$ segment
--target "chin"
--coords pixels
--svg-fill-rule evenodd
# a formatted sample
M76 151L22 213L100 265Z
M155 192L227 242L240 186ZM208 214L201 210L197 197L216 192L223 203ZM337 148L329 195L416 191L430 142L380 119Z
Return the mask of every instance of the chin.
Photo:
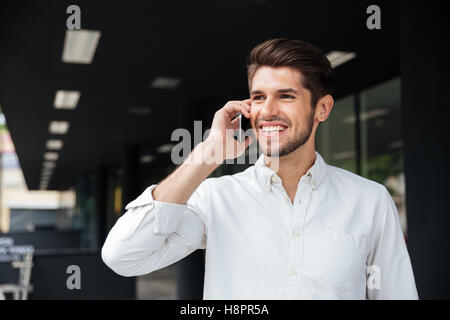
M278 146L273 147L271 146L263 145L265 146L260 145L261 152L266 156L271 157L279 157ZM275 153L277 154L272 154Z

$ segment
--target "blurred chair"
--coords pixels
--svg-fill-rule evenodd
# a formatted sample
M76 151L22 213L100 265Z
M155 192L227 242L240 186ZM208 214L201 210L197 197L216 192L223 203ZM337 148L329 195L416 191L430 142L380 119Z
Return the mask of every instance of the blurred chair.
M33 267L33 253L27 253L23 256L23 260L15 261L11 263L13 268L19 268L19 278L17 284L0 284L0 300L5 300L5 293L13 293L13 300L27 300L29 292L31 292L33 288L30 283L32 267Z

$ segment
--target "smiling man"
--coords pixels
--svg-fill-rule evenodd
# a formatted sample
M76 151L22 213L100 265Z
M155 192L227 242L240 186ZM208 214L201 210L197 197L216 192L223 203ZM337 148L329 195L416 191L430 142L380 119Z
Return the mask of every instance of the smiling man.
M315 134L319 124L327 119L333 107L332 88L333 82L332 69L328 60L318 48L308 43L290 39L273 39L257 45L250 54L248 64L250 99L239 101L231 101L215 113L210 134L205 141L196 146L184 163L160 183L150 186L136 199L126 206L127 211L111 230L102 249L102 258L111 269L124 276L134 276L146 274L176 262L199 248L206 249L204 299L418 299L412 268L394 202L384 186L344 170L328 165L315 149ZM236 128L236 122L229 122L238 111L250 120L256 137L263 153L255 164L242 172L217 178L207 178L224 160L240 156L252 141L251 136L241 143L235 141L228 131ZM217 161L208 161L212 153ZM226 152L214 153L222 147Z

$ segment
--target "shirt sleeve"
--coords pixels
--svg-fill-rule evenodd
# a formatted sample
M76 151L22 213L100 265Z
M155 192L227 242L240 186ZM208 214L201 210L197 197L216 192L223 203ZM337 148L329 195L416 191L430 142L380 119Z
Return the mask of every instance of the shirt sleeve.
M138 197L126 206L126 212L119 218L114 226L110 231L102 248L101 255L105 264L117 273L123 276L137 276L149 273L167 266L183 258L198 249L206 249L207 222L201 199L202 188L198 187L185 206L184 205L162 202L153 199L152 192L156 184L149 187Z
M418 296L413 271L402 230L397 209L395 204L387 189L384 187L383 205L381 207L384 213L384 219L381 230L376 238L373 249L369 256L368 263L367 298L372 299L417 300Z

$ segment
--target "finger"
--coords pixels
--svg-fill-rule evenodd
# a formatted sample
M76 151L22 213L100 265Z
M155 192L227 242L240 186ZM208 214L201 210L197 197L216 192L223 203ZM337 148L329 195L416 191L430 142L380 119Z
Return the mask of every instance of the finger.
M247 114L249 115L245 117L249 118L250 116L250 112L251 108L250 105L242 101L239 101L240 104L244 107L247 112L248 113L244 113L247 115Z
M234 102L226 105L223 109L226 113L230 119L238 112L242 112L247 118L250 117L250 114L248 110L243 104L243 102Z
M245 103L251 106L252 99L250 98L248 99L243 100Z
M244 104L247 109L250 110L251 108L252 99L247 99L243 101Z
M237 101L231 101L232 103L236 103L243 106L246 110L250 111L251 108L250 103L249 105L246 101L245 103L246 100L241 101L239 100Z

